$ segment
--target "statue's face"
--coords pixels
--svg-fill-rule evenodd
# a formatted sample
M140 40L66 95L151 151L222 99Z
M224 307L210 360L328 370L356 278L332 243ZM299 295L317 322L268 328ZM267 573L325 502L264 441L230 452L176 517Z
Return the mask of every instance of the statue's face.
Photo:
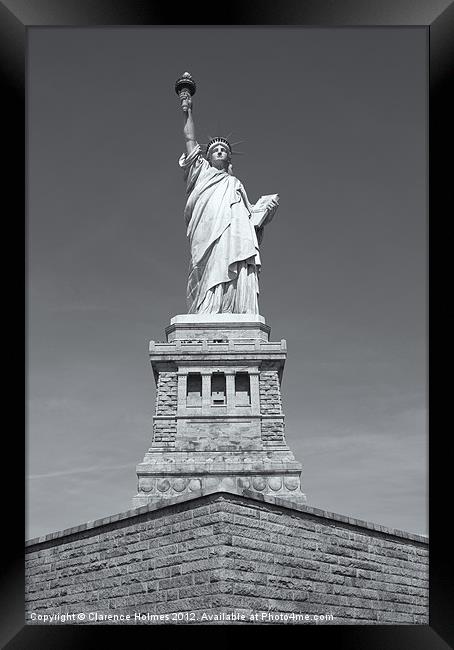
M230 155L227 147L221 144L219 144L211 149L209 159L210 157L210 165L218 169L227 169L228 165L230 161Z

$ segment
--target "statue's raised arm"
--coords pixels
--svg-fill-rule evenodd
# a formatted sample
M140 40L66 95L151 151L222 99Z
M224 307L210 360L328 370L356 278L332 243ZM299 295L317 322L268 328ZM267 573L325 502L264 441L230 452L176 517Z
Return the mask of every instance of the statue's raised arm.
M187 153L190 154L196 146L195 131L193 118L192 113L192 109L190 105L185 109L183 109L185 116L184 133L186 144Z
M175 85L175 90L179 96L184 117L184 131L183 129L186 145L187 153L190 154L196 146L195 130L192 112L192 95L195 95L196 85L190 73L185 72L177 81Z

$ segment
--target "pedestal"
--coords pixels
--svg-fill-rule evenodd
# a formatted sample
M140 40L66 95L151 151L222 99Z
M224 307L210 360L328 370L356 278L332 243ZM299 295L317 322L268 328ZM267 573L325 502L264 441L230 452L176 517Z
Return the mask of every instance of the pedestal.
M156 411L153 421L153 436L151 445L142 462L137 465L138 493L133 499L133 508L213 488L223 491L233 488L247 493L252 492L282 497L296 503L304 503L306 499L301 490L301 464L296 461L285 440L280 386L286 355L286 341L269 342L270 329L263 317L256 314L186 314L173 317L166 331L166 343L150 342L149 354L157 388Z

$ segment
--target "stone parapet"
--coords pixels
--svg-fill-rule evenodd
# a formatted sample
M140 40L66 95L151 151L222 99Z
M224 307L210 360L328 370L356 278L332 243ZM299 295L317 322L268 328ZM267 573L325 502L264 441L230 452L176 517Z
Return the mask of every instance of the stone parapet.
M160 372L173 371L181 364L192 365L211 365L226 366L244 363L250 364L254 362L268 369L277 370L281 379L286 358L287 348L285 338L278 342L271 342L258 339L221 340L192 340L177 340L170 342L160 342L150 341L149 348L149 356L156 380Z
M84 624L100 624L107 615L130 616L123 623L209 624L219 622L232 623L222 615L236 613L245 617L239 622L252 625L256 623L283 624L274 614L294 615L287 621L296 624L317 624L316 616L325 615L324 624L427 625L429 618L428 541L426 537L351 518L304 505L294 505L279 497L212 490L169 499L165 505L151 503L146 506L31 540L26 544L26 621L31 622L29 614L85 613ZM66 621L54 616L50 623L67 625ZM98 620L89 619L92 613L98 613ZM139 618L142 612L155 618Z

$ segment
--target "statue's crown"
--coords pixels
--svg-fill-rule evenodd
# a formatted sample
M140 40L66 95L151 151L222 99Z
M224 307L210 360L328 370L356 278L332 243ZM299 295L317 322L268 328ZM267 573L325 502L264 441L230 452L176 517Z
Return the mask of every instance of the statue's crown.
M225 145L228 149L230 154L232 154L232 148L228 140L222 137L216 137L211 139L208 143L206 147L206 156L208 156L211 148L219 144Z

